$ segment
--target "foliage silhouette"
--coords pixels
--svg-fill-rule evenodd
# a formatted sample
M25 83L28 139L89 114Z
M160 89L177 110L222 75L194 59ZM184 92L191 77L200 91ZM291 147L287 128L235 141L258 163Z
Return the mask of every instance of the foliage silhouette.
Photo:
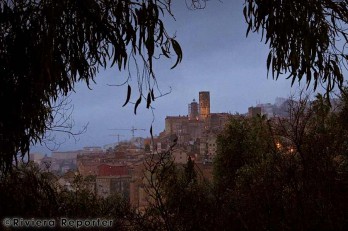
M279 75L288 73L288 77L292 82L299 81L304 77L308 88L312 82L315 90L319 84L323 84L329 94L335 86L342 87L344 82L343 69L347 68L348 53L346 48L348 41L347 24L348 26L348 2L345 0L322 0L294 1L288 0L280 2L276 0L265 1L245 0L243 12L248 25L247 32L247 36L251 32L261 32L262 37L269 46L270 51L267 60L267 70L272 73L273 78L278 79Z
M345 196L348 190L347 165L348 157L346 153L348 130L342 126L340 118L346 109L346 101L336 102L336 107L332 109L322 95L318 95L313 102L307 95L301 95L296 101L293 97L289 102L289 118L280 117L268 120L260 117L254 118L237 117L232 120L218 140L218 153L215 162L215 175L216 193L221 198L219 208L225 216L221 219L222 227L231 227L238 230L258 230L262 229L275 230L347 230L347 206L348 202Z
M52 119L52 102L56 101L61 95L65 95L74 88L76 82L83 81L88 85L95 77L99 69L115 66L120 70L131 70L133 63L139 72L139 102L135 107L135 112L141 98L146 96L145 90L154 96L153 90L156 86L156 79L153 69L153 60L156 55L162 54L167 57L172 57L174 53L177 58L173 68L182 60L182 53L179 43L166 32L162 18L166 15L171 15L170 2L161 0L147 1L99 1L95 0L81 1L64 0L59 2L50 0L42 1L21 0L17 1L1 0L0 5L0 25L1 29L0 40L0 105L6 109L0 116L0 132L1 136L0 157L0 172L5 173L11 170L13 161L19 153L22 157L28 152L31 143L40 142ZM148 107L156 97L148 97ZM139 71L138 62L143 63L143 71Z

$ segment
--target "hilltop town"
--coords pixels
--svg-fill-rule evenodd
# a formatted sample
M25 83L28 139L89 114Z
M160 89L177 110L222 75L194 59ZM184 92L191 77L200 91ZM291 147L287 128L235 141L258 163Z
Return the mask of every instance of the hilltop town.
M36 164L42 169L54 173L58 178L59 184L69 190L74 190L72 186L74 180L78 175L89 179L87 187L98 196L105 198L115 193L118 193L128 200L134 207L143 208L147 206L148 200L143 177L146 167L144 164L146 157L154 153L160 153L171 149L171 153L174 163L178 165L186 164L189 158L194 161L195 167L204 179L212 179L213 160L216 154L217 148L216 140L218 135L224 128L231 116L236 116L229 113L215 113L210 111L210 92L206 91L200 91L198 103L194 98L188 105L188 115L168 116L165 119L165 129L156 137L143 138L139 137L134 137L128 141L117 142L113 145L107 145L103 147L86 147L80 150L61 152L58 151L52 152L51 156L44 156L38 153L34 153L30 154L30 160ZM252 117L260 114L268 117L279 116L286 117L286 108L287 100L278 97L275 104L259 104L254 107L248 107L248 114L242 115Z

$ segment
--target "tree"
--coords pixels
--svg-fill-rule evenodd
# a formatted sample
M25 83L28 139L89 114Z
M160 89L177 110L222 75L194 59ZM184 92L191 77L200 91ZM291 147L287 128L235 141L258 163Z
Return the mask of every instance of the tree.
M271 170L276 166L271 166L269 158L277 153L276 144L268 122L265 117L259 116L252 118L248 118L236 115L232 117L222 133L217 137L217 155L214 160L214 181L218 210L223 211L218 223L219 227L231 227L236 230L244 230L253 229L259 218L255 215L254 220L251 219L257 209L254 204L257 199L247 194L248 190L254 195L256 193L252 187L260 181L259 176L260 175L261 180L264 175L259 174L262 173L261 166L267 166Z
M233 227L238 230L339 230L345 230L347 226L347 200L344 196L348 191L347 159L347 142L348 130L342 117L347 111L346 93L342 93L341 101L335 100L336 107L331 107L326 99L320 94L312 101L308 95L300 94L299 98L289 98L288 117L278 117L267 120L261 117L253 118L236 117L232 119L224 131L218 138L217 156L214 163L215 179L218 201L218 209L225 215L221 217L221 227Z
M245 0L245 5L243 11L248 26L247 31L247 36L250 31L255 32L261 32L262 37L269 46L270 51L267 60L267 68L272 74L273 78L278 79L279 75L288 73L288 78L292 79L292 84L296 81L300 81L304 76L308 87L313 81L315 90L318 84L323 84L329 94L337 85L341 89L344 82L343 69L347 68L348 53L346 47L348 40L347 26L348 22L348 1L344 0L316 0L302 1L298 0L294 1L288 0L283 1L271 0L264 1L250 0Z
M213 230L215 227L215 216L218 212L215 209L215 202L210 185L196 169L194 161L189 157L187 163L184 165L175 164L172 155L172 149L165 152L151 154L148 158L145 164L144 180L145 190L149 197L148 199L149 205L144 214L151 222L153 227L149 230Z
M55 189L54 183L57 177L49 172L40 171L36 165L31 163L27 165L19 165L17 169L13 170L13 174L5 176L0 182L0 195L2 199L0 203L1 210L0 215L1 218L18 216L27 217L34 216L38 217L44 214L47 216L52 216L56 214L58 210L57 192ZM21 189L17 190L20 184Z
M219 153L215 159L214 168L214 181L223 188L222 190L228 189L235 186L235 183L238 169L252 161L256 161L260 154L262 155L273 148L275 151L275 146L272 133L271 133L267 122L264 117L259 116L255 118L247 118L240 116L234 116L230 121L223 132L217 137L217 153Z
M155 99L154 90L157 81L153 69L153 59L158 55L163 55L169 58L174 52L177 57L174 67L181 61L182 57L181 49L177 41L166 32L161 17L171 13L170 8L170 1L155 0L151 1L99 1L95 0L81 1L64 0L59 2L50 0L41 1L23 0L18 1L2 0L0 4L0 26L1 30L0 39L0 104L2 108L6 108L0 116L0 172L7 173L12 167L12 161L16 158L18 153L23 157L28 152L31 143L40 142L47 128L53 119L52 113L52 102L74 89L75 82L84 81L87 85L94 80L99 68L105 68L116 65L119 70L130 70L134 62L139 73L143 73L143 80L140 84L139 97L135 104L135 112L143 97L147 101L147 108ZM127 99L125 104L129 102L132 88L128 85ZM138 61L143 62L143 71L139 70Z

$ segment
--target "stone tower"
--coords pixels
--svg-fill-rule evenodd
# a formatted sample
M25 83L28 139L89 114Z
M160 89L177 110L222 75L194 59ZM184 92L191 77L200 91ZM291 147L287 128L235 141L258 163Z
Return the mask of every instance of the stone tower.
M188 112L189 120L195 120L199 118L198 108L198 104L195 100L194 98L193 100L188 106Z
M210 114L210 92L208 91L202 91L200 92L199 93L199 109L200 119L201 119L205 120Z

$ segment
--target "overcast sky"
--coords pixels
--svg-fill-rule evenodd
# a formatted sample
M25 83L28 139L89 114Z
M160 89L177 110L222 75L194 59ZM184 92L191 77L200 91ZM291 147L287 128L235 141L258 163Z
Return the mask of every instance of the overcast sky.
M183 60L174 70L169 69L176 60L157 60L155 72L157 76L160 89L164 92L172 90L170 94L156 100L153 105L155 118L153 125L155 135L164 130L164 120L167 115L187 115L188 104L194 99L198 100L198 91L210 91L211 103L211 112L217 112L246 113L249 106L255 106L258 102L265 103L273 103L276 97L286 97L297 88L298 84L291 89L289 80L267 78L266 61L268 52L267 45L260 41L262 35L252 34L245 38L246 24L242 13L243 1L234 1L226 0L222 2L215 0L209 1L205 9L193 11L186 8L185 1L181 0L174 3L173 11L176 21L169 17L165 19L169 32L176 33L177 38L183 50ZM137 128L146 129L146 131L137 131L134 135L145 137L149 135L149 131L153 118L152 112L145 109L145 104L140 105L137 116L133 114L133 105L122 107L126 97L126 86L120 87L112 87L107 85L124 82L126 74L113 69L100 72L96 79L96 84L91 85L92 90L88 89L84 83L77 84L75 91L71 96L74 109L75 130L79 130L84 124L89 123L87 132L79 136L80 141L76 142L65 135L58 135L58 140L68 139L65 143L60 146L60 151L76 150L86 146L103 146L117 141L117 137L109 135L121 134L121 140L131 138L131 132L126 130L114 131L108 129L116 128L129 129L133 126ZM47 149L37 146L31 150L49 154L51 152Z

